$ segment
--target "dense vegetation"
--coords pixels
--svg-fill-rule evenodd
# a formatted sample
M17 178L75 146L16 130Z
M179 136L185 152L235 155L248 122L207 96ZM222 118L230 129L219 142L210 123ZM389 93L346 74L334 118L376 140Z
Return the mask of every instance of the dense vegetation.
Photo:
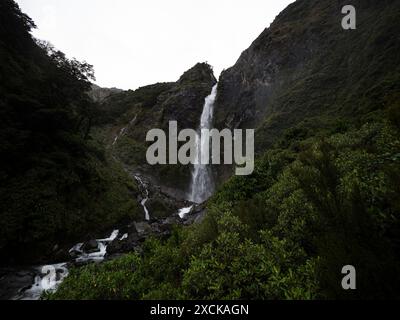
M87 94L93 74L92 68L89 64L67 59L63 53L53 48L50 44L33 39L29 32L35 26L31 19L21 12L13 0L0 1L0 115L2 123L0 130L0 156L1 160L0 177L0 248L3 264L9 259L27 260L43 258L55 244L68 244L88 233L103 231L122 219L134 216L140 212L134 197L135 187L118 166L110 164L103 147L91 138L91 126L96 120L96 107Z
M249 123L257 125L256 137L258 157L254 174L247 177L234 177L222 185L207 205L207 216L201 224L184 229L178 229L168 241L148 240L142 255L132 254L102 265L76 269L51 298L60 299L342 299L399 298L400 267L400 148L399 59L398 53L399 7L396 1L357 1L359 29L352 33L343 33L338 22L341 2L300 0L290 6L243 54L236 65L221 75L216 111L217 126L245 127ZM357 291L344 291L341 286L343 265L355 265L357 272Z
M273 148L258 159L255 173L248 177L234 177L220 189L208 205L208 215L202 223L186 229L177 229L171 239L164 243L157 240L148 240L142 257L133 253L115 261L74 270L55 295L50 298L67 299L301 299L326 298L398 298L399 272L399 236L400 190L398 182L400 178L400 129L382 113L372 114L364 124L344 130L342 125L332 127L330 134L304 138L302 126L292 130ZM348 292L341 289L341 268L346 264L356 264L358 273L358 290Z
M326 40L322 53L293 71L292 61L309 53L306 46L290 57L278 54L283 60L275 66L277 71L285 62L289 71L280 75L290 85L284 90L278 87L266 117L260 117L257 133L258 156L254 174L246 177L231 177L207 203L207 214L201 223L190 227L176 227L169 240L150 238L144 244L142 253L132 253L102 264L73 269L56 293L44 295L50 299L312 299L399 298L400 272L400 124L398 44L398 12L386 8L377 15L374 31L357 38L357 34L334 52L330 50L336 29L326 33L312 23L322 19L314 10L308 25L299 20L312 2L300 1L280 17L282 29L276 23L273 38L267 30L253 45L256 58L263 62L264 40L279 43L277 54L285 49L290 30L301 46L303 37L310 40L310 48L320 49L317 39ZM10 0L0 2L0 111L3 124L0 130L2 166L0 170L0 251L16 256L29 244L33 255L40 249L48 249L56 243L73 239L84 233L102 230L127 217L133 218L140 211L132 197L138 191L118 165L108 160L111 151L128 166L135 167L143 162L144 144L140 142L147 128L178 118L192 127L199 116L188 107L190 101L201 102L200 95L193 94L193 84L208 93L214 81L207 66L197 65L195 73L188 72L176 83L159 84L109 96L99 108L87 96L92 75L92 66L67 58L49 45L32 39L28 32L35 24ZM347 263L357 268L357 291L343 291L341 285L341 269ZM244 104L264 83L258 77L259 70L249 68L255 86L236 91ZM129 130L107 152L103 148L127 124ZM362 22L370 22L373 2L367 1ZM170 176L154 171L174 184L173 176L180 176L169 169ZM350 61L342 58L350 49L349 43L354 43ZM287 13L294 13L299 23L292 25ZM225 85L220 88L228 96L236 96ZM244 85L242 69L239 63L237 74ZM333 6L327 1L318 1L323 8ZM223 113L220 120L224 123L231 116ZM263 107L261 96L256 99L258 107ZM245 112L233 115L240 120ZM183 108L172 108L178 101Z

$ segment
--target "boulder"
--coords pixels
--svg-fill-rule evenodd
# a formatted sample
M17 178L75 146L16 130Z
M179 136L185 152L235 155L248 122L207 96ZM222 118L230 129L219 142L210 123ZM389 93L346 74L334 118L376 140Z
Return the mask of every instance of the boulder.
M92 253L100 251L98 244L96 240L89 240L82 245L81 249L86 253Z
M152 231L152 229L149 223L145 222L135 222L135 228L138 235L141 236L147 235L151 233Z
M34 282L35 273L29 270L23 271L5 270L0 272L1 275L0 280L0 300L8 300L14 298L21 290L25 290L31 287Z
M122 240L116 239L110 243L107 247L106 252L107 257L114 256L118 255L119 254L137 251L138 247L140 247L143 240L142 236L141 238L137 233L132 233L128 235L128 237Z

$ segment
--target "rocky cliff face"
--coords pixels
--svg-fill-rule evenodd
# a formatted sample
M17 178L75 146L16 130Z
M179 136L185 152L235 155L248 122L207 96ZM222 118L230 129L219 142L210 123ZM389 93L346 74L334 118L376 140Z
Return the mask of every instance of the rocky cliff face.
M216 127L221 128L256 128L256 148L260 153L276 142L286 129L295 127L304 121L308 121L311 128L313 124L313 117L324 115L327 119L341 115L351 118L370 111L377 105L384 103L383 91L386 97L393 96L399 87L387 86L385 81L399 73L399 57L397 53L400 48L398 36L399 32L399 1L351 1L357 11L357 30L344 30L340 24L344 15L340 12L347 1L298 0L283 11L268 29L264 31L240 57L236 64L221 74L216 105ZM223 169L219 174L230 176Z
M131 110L134 119L136 115L135 126L130 126L129 133L139 141L144 141L148 130L155 128L168 129L169 121L177 121L179 129L190 128L197 129L202 111L205 97L210 94L212 87L216 82L214 75L210 66L204 63L195 66L183 74L177 82L169 84L157 97L153 102L145 106L141 106L135 110Z
M145 158L147 146L146 137L147 132L154 128L160 128L168 132L169 121L178 121L178 129L190 128L194 129L198 128L205 97L209 95L213 86L217 81L213 74L212 68L207 63L199 63L183 74L177 82L171 83L161 83L141 88L135 91L126 91L119 94L115 94L105 99L101 106L104 115L102 125L108 127L107 143L112 148L114 155L120 159L130 172L139 172L145 175L155 185L159 186L162 192L181 198L185 198L189 187L191 176L191 166L170 165L149 166Z
M103 88L93 84L90 93L89 91L89 96L96 102L101 102L112 95L115 94L122 92L123 90L116 88Z

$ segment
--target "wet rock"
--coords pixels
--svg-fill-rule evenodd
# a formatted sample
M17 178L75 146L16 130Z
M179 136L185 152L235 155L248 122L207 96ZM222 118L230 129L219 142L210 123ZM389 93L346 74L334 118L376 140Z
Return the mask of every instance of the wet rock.
M68 251L69 250L63 249L58 249L54 254L54 261L58 262L67 261L70 259L71 255Z
M134 224L136 231L139 236L142 236L150 234L152 231L152 229L149 223L145 222L135 222Z
M92 253L101 251L96 240L91 240L86 242L85 242L82 247L82 250L87 253Z
M146 223L135 223L123 229L126 230L127 237L119 237L113 240L107 247L106 252L106 256L109 260L110 257L116 257L121 254L125 253L134 252L132 251L138 252L140 247L145 240L148 235L150 235L150 226ZM137 228L142 232L138 234Z
M163 219L163 223L164 227L175 225L181 224L181 220L179 216L175 215L177 216L171 216L167 218L164 221Z
M195 224L201 223L203 221L206 214L206 203L201 204L195 205L189 214L186 215L183 219L183 224L186 226L190 225Z
M170 213L175 211L176 209L172 204L171 202L167 201L166 201L160 197L156 196L151 197L146 203L147 209L148 207L149 212L151 212L151 218L155 219L168 217L167 216L171 214Z
M74 248L69 251L69 256L73 259L75 259L81 255L82 255L82 251L77 249L78 248Z
M156 222L151 225L152 229L152 233L157 237L164 239L168 238L171 234L172 228L172 224L168 224L161 222Z
M35 273L29 270L25 271L4 270L0 272L1 276L0 277L0 300L8 300L13 298L22 290L28 289L34 282Z
M116 240L109 244L107 248L107 257L112 256L118 254L133 252L141 245L140 239L137 237L129 239L131 238L121 240Z
M151 214L151 218L156 219L161 219L166 218L179 211L180 208L191 206L190 202L173 197L163 191L164 188L157 186L152 185L150 192L151 196L150 195L149 199L146 204Z

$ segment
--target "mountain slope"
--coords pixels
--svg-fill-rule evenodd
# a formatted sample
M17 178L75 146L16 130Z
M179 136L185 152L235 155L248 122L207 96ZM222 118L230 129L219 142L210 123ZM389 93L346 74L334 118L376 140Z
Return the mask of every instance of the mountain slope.
M163 191L175 197L186 199L191 179L191 167L178 165L164 165L148 166L146 158L146 150L150 144L146 142L146 135L149 130L157 128L162 129L168 134L169 121L177 121L179 130L188 128L197 129L202 111L205 97L209 95L216 81L211 67L205 63L198 63L183 74L177 82L156 84L140 88L134 91L127 91L113 95L103 101L100 107L102 121L97 126L108 129L103 142L111 147L111 151L126 166L132 171L141 172L156 185L162 187Z
M76 241L107 230L119 221L139 216L141 210L134 199L137 189L126 177L121 168L106 160L104 149L93 141L90 134L95 115L95 107L86 93L90 88L93 72L90 65L66 59L64 55L46 43L34 40L29 32L34 26L33 22L21 12L13 0L1 0L0 5L0 116L2 124L0 130L0 154L1 158L0 177L0 247L1 263L43 261L50 257L54 260L65 259L65 249Z
M341 8L345 1L315 0L298 0L281 13L276 20L242 55L236 65L221 74L216 109L216 127L256 128L258 156L254 173L250 176L229 178L207 204L207 215L201 224L177 230L168 241L148 240L140 257L133 253L98 267L92 266L74 271L51 298L100 299L341 299L399 299L400 251L400 162L399 45L399 1L354 1L358 14L358 29L352 32L341 29ZM342 290L342 267L353 264L357 273L357 290ZM225 168L219 168L219 176L222 182L232 174Z
M341 26L341 10L347 1L331 1L299 0L292 4L279 15L269 28L265 30L241 56L235 65L222 73L220 83L216 109L216 127L237 127L258 128L259 132L256 145L258 150L263 150L271 145L284 130L312 117L324 115L334 118L340 115L351 121L370 111L383 107L398 98L399 84L395 81L400 74L399 41L399 21L400 10L398 1L352 1L357 10L357 30L343 30Z

